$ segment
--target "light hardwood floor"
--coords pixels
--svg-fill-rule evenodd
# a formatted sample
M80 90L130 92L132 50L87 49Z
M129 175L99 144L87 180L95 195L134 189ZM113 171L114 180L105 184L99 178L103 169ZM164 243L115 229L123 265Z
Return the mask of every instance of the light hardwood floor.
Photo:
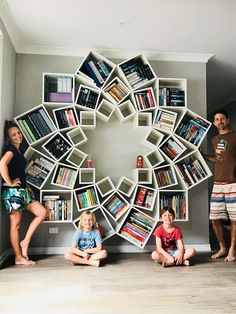
M198 314L205 313L236 313L236 263L228 263L221 260L210 260L210 254L199 254L192 259L192 266L187 267L183 266L168 268L164 268L151 260L150 254L145 253L135 254L111 254L105 265L99 268L88 266L73 266L60 255L38 257L38 264L32 267L16 266L10 263L0 270L0 314L17 313L61 313L65 314L102 313L113 314L143 313L147 314L154 313L160 314L167 313L194 313Z

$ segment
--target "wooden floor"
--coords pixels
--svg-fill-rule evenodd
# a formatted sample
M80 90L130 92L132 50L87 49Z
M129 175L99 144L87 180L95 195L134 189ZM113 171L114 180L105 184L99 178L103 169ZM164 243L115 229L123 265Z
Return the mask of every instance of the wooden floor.
M110 256L106 264L99 268L88 266L73 266L59 255L38 257L38 264L32 267L16 266L10 263L0 270L0 314L17 313L63 313L67 314L74 313L78 314L89 313L125 314L132 313L139 314L162 313L191 313L236 313L236 263L227 263L222 260L211 260L208 254L199 254L192 259L192 267L180 267L164 268L150 259L150 254L142 253L135 254L114 254Z

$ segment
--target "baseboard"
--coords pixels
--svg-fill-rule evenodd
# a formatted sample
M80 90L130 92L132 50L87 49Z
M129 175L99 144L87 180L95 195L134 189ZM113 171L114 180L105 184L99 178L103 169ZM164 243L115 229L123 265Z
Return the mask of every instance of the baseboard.
M2 266L12 254L13 254L12 249L7 249L7 250L3 252L0 256L0 267L2 267Z
M147 245L144 249L141 249L135 246L131 245L124 245L120 246L105 246L106 249L111 253L149 253L153 251L155 246L151 245ZM57 254L62 255L70 249L69 247L35 247L29 249L29 255L52 255ZM187 249L189 247L193 247L195 248L197 252L209 252L211 251L210 244L188 244L190 245L185 245ZM4 264L9 257L12 256L13 253L11 249L8 249L0 255L0 267Z

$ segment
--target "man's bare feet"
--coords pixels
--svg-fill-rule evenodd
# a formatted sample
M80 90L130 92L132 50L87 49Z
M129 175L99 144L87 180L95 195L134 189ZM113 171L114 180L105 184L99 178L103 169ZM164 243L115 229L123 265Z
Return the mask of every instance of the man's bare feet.
M234 262L236 259L234 255L230 255L226 256L226 258L224 260L224 261L229 262Z
M21 257L23 258L15 258L15 265L22 265L31 266L36 264L37 263L33 261L25 258L26 257Z
M21 241L20 244L21 249L22 253L22 256L26 258L27 260L28 258L28 246L29 244L25 241Z
M210 257L213 259L217 259L223 257L225 257L226 253L226 250L225 249L221 249Z

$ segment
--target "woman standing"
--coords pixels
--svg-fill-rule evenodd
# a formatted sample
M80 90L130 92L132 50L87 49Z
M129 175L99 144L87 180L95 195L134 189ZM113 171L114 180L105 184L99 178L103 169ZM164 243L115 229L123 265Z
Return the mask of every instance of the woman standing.
M21 153L19 148L22 141L22 134L17 125L10 121L6 121L4 131L7 144L4 148L3 155L0 161L0 172L3 179L2 194L2 199L10 220L10 239L13 250L15 254L15 265L33 265L36 263L28 258L28 249L30 241L34 233L43 220L47 217L48 213L46 208L36 200L32 191L26 184L26 178L25 169L27 162L23 155ZM31 222L23 240L21 242L19 232L21 224L23 211L26 209L35 216Z

